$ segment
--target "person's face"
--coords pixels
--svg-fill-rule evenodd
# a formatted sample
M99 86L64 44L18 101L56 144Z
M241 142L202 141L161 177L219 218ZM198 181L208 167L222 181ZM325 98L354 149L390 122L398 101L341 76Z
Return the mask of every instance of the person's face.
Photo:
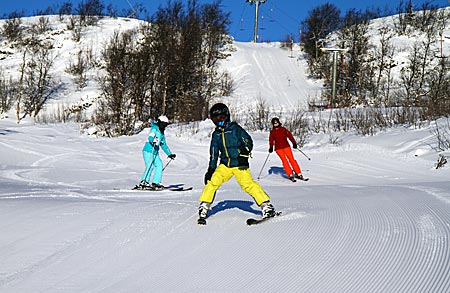
M212 118L212 120L215 124L219 126L223 126L227 117L228 116L222 115Z

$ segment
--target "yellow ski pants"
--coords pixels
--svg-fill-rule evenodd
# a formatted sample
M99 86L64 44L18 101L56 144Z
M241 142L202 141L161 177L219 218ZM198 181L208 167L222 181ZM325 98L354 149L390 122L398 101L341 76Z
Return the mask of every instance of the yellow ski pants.
M212 203L213 202L216 190L225 182L229 181L231 177L235 176L236 180L243 190L253 197L258 206L262 203L270 200L270 198L258 183L254 181L250 172L250 169L246 167L234 167L230 168L224 165L225 164L220 164L216 169L212 176L210 182L209 180L204 188L199 200L202 202Z

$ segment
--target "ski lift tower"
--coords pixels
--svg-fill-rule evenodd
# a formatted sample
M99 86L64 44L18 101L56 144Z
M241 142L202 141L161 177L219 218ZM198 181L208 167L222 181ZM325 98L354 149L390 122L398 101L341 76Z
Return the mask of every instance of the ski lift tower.
M254 37L253 42L255 43L257 42L258 30L258 21L259 5L264 3L267 1L265 0L247 0L245 1L250 3L250 5L256 4L255 5L255 16L254 33Z
M336 89L336 85L337 65L337 56L338 52L341 52L341 54L344 54L348 52L348 49L334 48L321 48L321 51L325 53L333 53L333 61L332 80L332 92L331 103L332 107L334 106L333 103L335 103Z

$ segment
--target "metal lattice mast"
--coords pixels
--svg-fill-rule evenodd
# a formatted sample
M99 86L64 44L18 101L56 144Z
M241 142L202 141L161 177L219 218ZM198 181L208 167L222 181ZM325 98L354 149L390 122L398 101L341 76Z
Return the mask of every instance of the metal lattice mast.
M254 35L253 42L255 43L257 42L258 32L258 19L259 9L259 5L264 3L267 1L265 0L247 0L245 1L250 3L250 5L251 5L255 4L255 16L254 31Z
M336 85L337 65L337 53L340 52L345 54L348 50L349 49L333 48L321 48L322 53L323 52L329 52L333 53L333 57L332 76L332 94L330 103L334 108L336 105Z

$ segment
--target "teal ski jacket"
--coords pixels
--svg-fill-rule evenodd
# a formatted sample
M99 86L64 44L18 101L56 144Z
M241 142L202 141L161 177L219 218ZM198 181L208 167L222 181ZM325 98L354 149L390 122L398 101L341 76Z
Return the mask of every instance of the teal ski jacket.
M151 153L155 153L154 152L158 153L160 148L169 156L172 154L169 148L166 143L166 139L164 133L160 131L157 122L151 122L150 126L151 126L149 133L148 140L145 144L143 150L143 151Z
M240 126L234 122L227 122L224 128L217 126L212 135L210 146L210 155L209 168L215 170L220 155L220 164L223 164L228 167L248 167L248 159L253 148L253 142L251 136Z

